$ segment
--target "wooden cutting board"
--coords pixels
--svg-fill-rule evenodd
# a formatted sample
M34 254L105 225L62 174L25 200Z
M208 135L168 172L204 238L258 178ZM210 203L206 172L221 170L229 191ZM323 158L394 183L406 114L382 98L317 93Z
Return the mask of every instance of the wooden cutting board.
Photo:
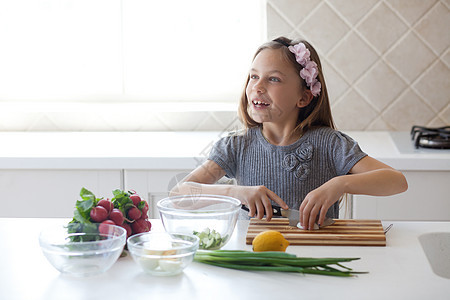
M317 230L313 230L309 231L290 226L287 218L274 218L269 222L252 218L250 222L246 238L246 243L251 244L255 236L262 231L271 230L275 230L281 232L286 239L290 242L290 245L319 245L342 246L386 246L386 237L380 220L336 219L334 224Z

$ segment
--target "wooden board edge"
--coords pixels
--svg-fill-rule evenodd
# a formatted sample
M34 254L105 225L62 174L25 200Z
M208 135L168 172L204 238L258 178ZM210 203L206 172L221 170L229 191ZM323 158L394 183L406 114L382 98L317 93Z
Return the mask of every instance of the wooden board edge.
M368 241L347 241L349 242L341 241L329 241L326 243L314 241L314 240L310 241L306 240L302 240L301 242L294 242L290 243L290 245L295 246L370 246L385 247L386 245L386 241L372 241L374 240ZM246 239L246 244L251 246L253 239Z

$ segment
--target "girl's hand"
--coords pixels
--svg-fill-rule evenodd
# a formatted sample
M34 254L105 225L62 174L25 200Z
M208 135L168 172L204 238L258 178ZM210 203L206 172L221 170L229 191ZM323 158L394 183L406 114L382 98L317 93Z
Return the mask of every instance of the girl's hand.
M339 182L339 177L335 177L316 189L307 194L302 203L299 209L300 217L300 222L303 228L308 229L314 228L314 224L318 215L318 225L323 224L328 210L344 193L342 186Z
M240 199L242 203L248 207L249 211L248 216L253 217L256 215L257 219L262 219L265 213L267 221L271 220L273 213L271 202L270 199L278 204L284 209L288 209L288 205L277 195L266 187L264 186L235 186L233 194L234 197Z

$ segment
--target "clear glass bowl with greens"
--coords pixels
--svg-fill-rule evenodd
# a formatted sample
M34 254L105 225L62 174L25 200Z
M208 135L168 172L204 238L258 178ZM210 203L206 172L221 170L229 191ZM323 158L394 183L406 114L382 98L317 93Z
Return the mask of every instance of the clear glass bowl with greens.
M193 234L199 237L199 249L212 250L221 248L228 242L234 230L241 206L241 202L234 198L225 196L211 195L184 195L171 197L160 200L157 204L163 225L166 231L170 233L180 233Z
M179 274L192 262L199 245L199 238L194 235L175 233L170 234L165 232L147 232L128 237L127 243L128 250L135 262L148 274L160 276L169 276Z
M89 227L80 228L78 224L67 224L69 225L53 226L42 230L39 237L39 242L44 255L51 264L61 273L81 277L94 275L102 273L111 268L121 254L126 243L126 230L120 226L102 224L102 234L98 230L99 224L89 224Z

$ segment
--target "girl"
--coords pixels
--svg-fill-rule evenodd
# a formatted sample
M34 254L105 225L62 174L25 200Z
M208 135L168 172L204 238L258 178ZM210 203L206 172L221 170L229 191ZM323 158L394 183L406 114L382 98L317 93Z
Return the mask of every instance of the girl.
M312 229L316 220L320 227L326 217L338 219L339 209L339 199L346 193L380 196L391 195L405 191L408 187L404 174L363 153L357 143L348 136L334 129L326 86L319 58L314 48L307 41L292 41L283 36L261 46L255 54L239 107L239 117L247 129L242 133L231 135L220 140L215 144L206 162L192 172L172 190L172 194L188 194L192 191L199 193L227 195L238 199L249 208L248 216L262 218L265 214L268 221L272 216L272 201L285 209L291 207L300 211L300 223L304 229ZM225 175L237 179L237 185L214 184Z

